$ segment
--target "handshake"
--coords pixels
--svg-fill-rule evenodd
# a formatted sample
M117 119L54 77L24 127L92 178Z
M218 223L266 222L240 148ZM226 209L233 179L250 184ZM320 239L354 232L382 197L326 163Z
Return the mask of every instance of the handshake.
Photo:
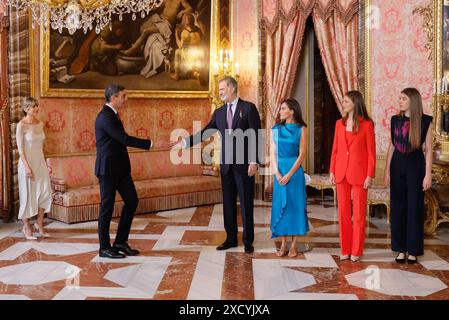
M167 149L178 150L183 149L184 145L183 139L182 139L178 141L166 141L162 140L158 141L154 141L153 148L160 149Z

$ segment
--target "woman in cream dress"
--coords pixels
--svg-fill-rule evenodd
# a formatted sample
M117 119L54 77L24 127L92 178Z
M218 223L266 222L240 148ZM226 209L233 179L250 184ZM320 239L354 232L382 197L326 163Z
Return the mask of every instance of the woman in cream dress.
M16 138L18 150L20 157L18 164L18 178L20 205L18 218L23 220L23 232L27 240L35 240L29 219L36 216L38 217L34 226L41 236L46 237L50 235L44 231L43 225L44 215L49 212L51 208L52 196L50 178L43 152L43 145L45 137L43 129L43 123L38 120L39 107L37 102L32 96L25 99L22 107L27 116L18 123L16 130Z

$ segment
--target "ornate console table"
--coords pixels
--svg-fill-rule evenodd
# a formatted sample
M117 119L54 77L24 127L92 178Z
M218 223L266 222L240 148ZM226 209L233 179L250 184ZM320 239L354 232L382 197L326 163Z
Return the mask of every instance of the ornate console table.
M425 234L430 235L434 235L439 225L445 222L449 222L449 163L436 160L433 165L432 169L432 173L434 185L431 189L426 192L425 197L425 203L427 207L427 212L424 225Z

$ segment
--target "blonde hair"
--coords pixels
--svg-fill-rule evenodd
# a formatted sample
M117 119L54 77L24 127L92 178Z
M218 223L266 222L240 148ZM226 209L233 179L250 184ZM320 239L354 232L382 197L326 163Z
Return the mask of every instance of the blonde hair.
M25 113L29 108L31 108L38 105L38 104L37 100L32 97L28 97L24 99L22 105L22 109Z

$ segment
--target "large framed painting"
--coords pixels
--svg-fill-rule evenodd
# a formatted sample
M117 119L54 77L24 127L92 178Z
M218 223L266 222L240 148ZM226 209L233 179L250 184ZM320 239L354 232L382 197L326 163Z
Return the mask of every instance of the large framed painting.
M58 30L41 30L41 58L40 71L41 97L103 97L103 91L108 83L117 83L126 87L129 97L179 98L210 97L212 78L210 70L211 60L217 49L217 19L218 0L164 0L162 5L144 17L124 14L121 20L117 17L113 17L111 25L97 33L94 29L85 33L81 29L71 35L65 28L61 34Z

